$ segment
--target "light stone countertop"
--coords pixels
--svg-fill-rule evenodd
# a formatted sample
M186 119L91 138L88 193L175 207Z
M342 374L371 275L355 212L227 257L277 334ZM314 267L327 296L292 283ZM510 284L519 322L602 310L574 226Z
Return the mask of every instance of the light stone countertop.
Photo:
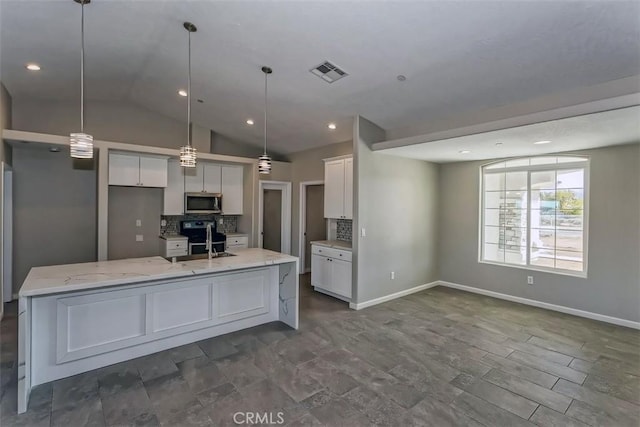
M19 297L29 297L123 285L132 284L164 279L177 278L227 271L238 270L285 263L295 262L299 259L290 255L257 248L234 250L236 256L188 261L173 264L160 256L152 257L40 267L32 268L26 278L19 292Z
M317 245L343 250L347 250L352 251L352 242L348 241L334 240L324 240L322 241L312 241L311 244L313 245Z
M168 234L164 235L160 235L159 237L162 239L170 241L175 240L188 240L188 238L189 237L178 234Z

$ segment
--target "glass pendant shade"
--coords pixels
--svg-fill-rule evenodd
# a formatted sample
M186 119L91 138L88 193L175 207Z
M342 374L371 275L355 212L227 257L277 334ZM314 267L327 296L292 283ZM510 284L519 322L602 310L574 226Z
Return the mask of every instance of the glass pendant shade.
M196 157L197 157L195 148L191 146L182 146L180 152L180 166L185 167L192 168L196 167Z
M72 158L85 159L89 159L93 158L93 136L83 133L70 133L70 154Z
M271 159L267 154L260 156L258 160L258 169L260 174L268 174L271 172L272 166Z

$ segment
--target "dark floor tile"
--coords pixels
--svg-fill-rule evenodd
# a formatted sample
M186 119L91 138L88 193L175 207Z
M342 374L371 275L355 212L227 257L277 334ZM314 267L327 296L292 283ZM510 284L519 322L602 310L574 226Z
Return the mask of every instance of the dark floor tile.
M145 387L153 408L154 413L160 418L169 418L197 402L197 398L184 379L179 374L174 374L163 377L156 378L145 383Z
M539 406L530 419L530 421L539 426L548 427L587 427L587 425L562 413L555 411L544 406Z
M219 359L223 359L238 353L238 351L230 342L223 338L219 337L215 337L206 340L200 341L197 344L204 352L208 357L214 360Z
M530 382L508 374L496 369L493 369L483 377L484 380L517 394L530 400L562 413L566 411L572 399L559 393L553 391Z
M223 384L206 390L196 394L196 396L201 404L204 406L210 405L224 398L237 391L233 384L229 383L225 383Z
M137 368L143 381L146 382L151 380L178 372L178 369L176 365L166 352L161 352L136 359L135 362Z
M346 420L358 413L358 411L341 398L333 399L323 405L314 408L310 410L311 414L323 424L328 426L337 425L344 425L345 420Z
M502 371L550 389L555 384L558 379L558 377L513 360L504 358L490 354L483 356L482 361L487 364Z
M438 401L434 399L426 398L417 404L407 412L397 425L421 427L480 427L484 425L466 415L460 411L453 408L449 405Z
M215 425L208 414L209 410L196 401L183 410L165 418L160 417L160 422L161 426L174 427L174 426L187 427L206 427Z
M141 382L136 386L129 387L122 391L102 396L102 407L105 421L107 425L125 425L133 422L133 420L144 414L152 413L151 404L147 392Z
M137 368L134 363L129 363L125 362L116 365L112 365L108 367L98 370L98 376L99 392L102 397L122 392L131 388L142 385L142 381Z
M98 399L98 379L96 370L85 373L53 382L52 407L53 411L66 407L73 406L89 405L93 400Z
M258 411L275 411L294 407L298 404L274 382L270 380L263 380L241 390L240 392L248 406L251 410Z
M337 395L341 395L358 386L359 384L354 378L338 369L338 368L328 362L321 359L315 359L300 366L305 372L333 393Z
M500 408L484 400L474 396L464 391L452 404L453 408L465 414L482 424L489 426L531 426L532 424L520 417L510 412Z
M167 354L172 361L177 364L186 360L204 356L204 353L200 347L195 343L191 343L189 344L167 350Z
M193 393L198 393L218 386L229 381L215 362L203 356L186 360L178 364L180 374L185 379Z
M580 384L582 384L586 378L586 375L567 366L555 363L546 359L537 357L530 354L518 351L515 351L507 358L514 361L548 373L555 376Z
M51 427L57 427L81 426L94 427L105 426L105 420L103 414L101 399L96 394L89 398L85 398L82 402L76 402L76 403L54 409L51 414Z
M251 359L242 359L235 361L225 361L217 364L219 370L229 382L230 382L237 388L242 388L261 380L265 379L266 375L261 370L256 367Z

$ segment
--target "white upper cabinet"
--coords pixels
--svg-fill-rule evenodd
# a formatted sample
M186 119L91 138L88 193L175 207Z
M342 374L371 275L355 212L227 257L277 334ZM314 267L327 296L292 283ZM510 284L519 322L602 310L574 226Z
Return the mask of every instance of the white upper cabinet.
M198 162L195 168L184 168L185 184L185 192L198 192L221 193L221 166L217 164L204 162Z
M159 187L167 187L168 162L167 158L144 156L131 154L109 153L109 185L124 186Z
M243 180L244 166L238 166L222 165L222 180L221 184L222 190L222 210L224 215L243 215Z
M332 159L325 160L324 217L328 218L347 219L352 219L353 195L353 157L349 157L332 160Z
M210 163L206 163L202 162L204 170L203 191L210 193L222 193L221 179L222 181L222 169L221 165ZM223 201L223 207L224 205L224 199Z
M171 159L168 163L168 181L167 186L164 191L163 211L163 215L183 215L184 211L184 202L185 182L182 168L178 159Z

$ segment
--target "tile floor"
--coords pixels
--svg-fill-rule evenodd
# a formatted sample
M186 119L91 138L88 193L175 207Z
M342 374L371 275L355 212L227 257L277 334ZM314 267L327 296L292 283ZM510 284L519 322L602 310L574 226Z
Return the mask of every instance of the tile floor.
M184 426L234 425L233 413L257 413L262 419L236 414L236 421L272 421L275 425L388 426L509 426L530 425L553 426L640 426L640 332L593 321L444 288L435 288L357 312L337 300L311 291L308 275L302 276L301 325L299 332L275 323L195 343L36 387L33 391L28 412L16 415L16 323L14 303L0 325L0 377L1 383L0 426L134 426L151 425Z

